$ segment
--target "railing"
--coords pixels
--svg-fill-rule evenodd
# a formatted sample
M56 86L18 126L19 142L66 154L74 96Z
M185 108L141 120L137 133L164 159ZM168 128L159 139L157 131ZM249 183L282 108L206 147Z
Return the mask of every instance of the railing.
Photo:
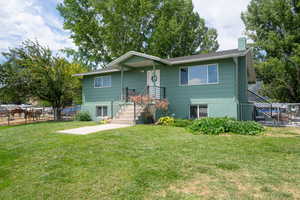
M166 97L166 88L164 87L152 86L146 86L142 90L138 91L137 89L128 88L130 87L123 88L123 95L116 99L112 101L111 102L111 118L115 118L129 105L133 105L134 109L134 120L137 120L138 116L138 114L143 112L146 108L155 103L155 101L163 99L167 98ZM154 89L155 91L152 90Z
M129 98L136 96L150 96L151 98L158 99L165 99L166 97L166 87L154 86L146 86L141 92L137 92L137 90L136 89L132 89L127 87L123 89L124 93L124 99L126 102L130 102L132 100Z
M273 120L273 106L272 102L271 102L267 99L261 96L250 90L248 90L248 97L249 101L256 103L255 104L255 109L254 118L257 122L259 119L258 115L260 112L263 116L264 114L264 120L266 120L265 116L266 117Z
M147 93L149 96L153 96L153 98L158 99L165 99L166 97L166 87L154 86L147 86ZM154 90L154 93L151 93L151 90Z
M129 102L130 101L130 97L137 95L136 90L137 89L130 89L127 87L123 89L124 91L125 98L124 98L126 102Z

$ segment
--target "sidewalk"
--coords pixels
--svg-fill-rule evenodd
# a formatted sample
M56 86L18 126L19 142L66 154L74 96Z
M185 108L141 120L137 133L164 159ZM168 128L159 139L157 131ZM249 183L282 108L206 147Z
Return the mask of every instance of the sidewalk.
M78 128L65 130L59 131L57 132L60 133L68 134L81 135L86 135L92 133L108 130L110 130L122 128L133 126L134 125L122 124L103 124L105 125L90 126Z

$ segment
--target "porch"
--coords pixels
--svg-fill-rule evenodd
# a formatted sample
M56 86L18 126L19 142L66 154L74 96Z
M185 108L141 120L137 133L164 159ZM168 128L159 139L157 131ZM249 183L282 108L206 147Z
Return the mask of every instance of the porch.
M135 96L148 96L154 99L166 99L166 87L161 85L161 78L160 67L166 65L171 65L168 62L160 58L153 56L136 52L128 52L128 53L120 57L114 61L107 65L108 68L117 69L120 71L120 101L130 102L131 98Z

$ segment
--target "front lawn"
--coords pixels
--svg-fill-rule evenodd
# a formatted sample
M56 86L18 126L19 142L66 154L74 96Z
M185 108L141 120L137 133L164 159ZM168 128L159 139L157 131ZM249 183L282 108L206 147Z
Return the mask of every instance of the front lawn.
M0 130L0 199L131 199L258 199L300 199L300 129L288 128L269 128L264 135L256 136L224 135L218 136L196 135L187 132L182 128L141 125L129 128L107 131L83 136L58 134L54 132L58 130L72 128L94 124L93 122L52 122L18 126Z
M11 128L11 126L0 126L0 130L5 130L3 129Z

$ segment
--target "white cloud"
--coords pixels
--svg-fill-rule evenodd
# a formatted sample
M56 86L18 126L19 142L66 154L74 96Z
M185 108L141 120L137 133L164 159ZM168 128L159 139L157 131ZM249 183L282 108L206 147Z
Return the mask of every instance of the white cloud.
M48 45L52 50L56 51L63 48L68 47L74 48L75 47L72 41L69 37L70 33L64 30L62 20L55 8L56 4L62 2L62 0L52 0L48 1L32 0L10 0L8 1L0 0L0 52L5 51L10 47L16 47L23 41L27 39L37 39L44 45ZM220 49L228 49L237 48L237 39L243 35L244 27L240 17L241 12L245 10L250 0L213 0L209 1L205 0L193 0L195 9L201 17L205 18L208 25L217 29L219 35L218 39L220 44Z
M6 51L10 47L14 47L19 45L23 41L27 39L38 40L41 44L49 46L52 50L56 51L63 48L68 47L74 47L74 45L69 37L69 33L63 30L62 25L62 21L56 13L55 7L49 8L42 7L44 2L37 0L11 0L9 1L0 1L0 51ZM51 5L55 5L54 3Z
M203 0L193 0L194 7L201 17L205 19L207 24L211 27L217 28L218 34L218 39L220 46L220 50L232 49L237 48L237 41L239 37L243 36L244 30L245 30L244 25L241 19L241 12L246 10L247 6L250 2L250 0L209 0L211 1Z

